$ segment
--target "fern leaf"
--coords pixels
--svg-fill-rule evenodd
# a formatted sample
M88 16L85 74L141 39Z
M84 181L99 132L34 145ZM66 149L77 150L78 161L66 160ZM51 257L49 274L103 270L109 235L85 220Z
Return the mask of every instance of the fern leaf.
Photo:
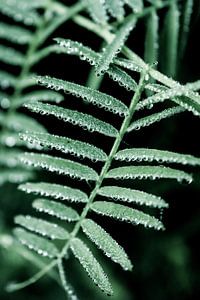
M176 73L177 63L178 47L179 25L179 13L178 8L177 1L171 1L169 9L167 14L165 18L163 33L163 55L162 53L163 59L163 68L164 72L166 75L174 77Z
M32 10L28 10L27 7L21 5L20 1L16 0L15 1L1 0L0 3L0 12L14 19L15 21L24 23L26 25L35 25L39 24L40 20L40 16L39 15L36 11Z
M193 182L192 181L192 176L188 174L183 171L178 170L167 167L159 166L130 166L126 167L121 167L113 169L112 169L108 172L106 177L108 178L123 179L150 179L154 180L158 178L163 178L176 179L179 181L185 180L189 183Z
M26 170L16 169L14 169L9 170L1 170L0 177L0 185L2 185L7 182L13 183L15 184L23 182L29 180L33 178L33 172Z
M117 18L119 21L123 19L124 15L123 1L121 0L106 0L105 3L105 5L107 9L111 15L112 16L115 18Z
M88 274L89 276L100 289L107 294L110 295L113 293L112 288L108 279L102 268L87 246L79 239L77 238L73 238L70 243L70 247L72 251L75 256L79 261Z
M76 162L51 156L44 154L29 153L25 153L20 156L20 160L25 164L36 167L37 168L41 168L47 170L51 172L55 172L59 174L67 175L73 178L77 178L87 180L96 180L98 179L98 175L93 169L89 167Z
M45 237L48 237L53 240L55 239L59 239L63 240L68 239L69 235L69 233L61 227L56 224L45 221L44 220L33 217L26 215L28 216L18 215L20 216L16 216L14 220L16 224L21 226L31 231L39 234Z
M106 1L104 0L84 0L87 6L87 7L92 19L94 19L94 21L103 25L105 25L107 21L107 16L104 2Z
M124 0L124 2L128 4L133 10L135 13L138 13L142 11L143 7L143 0Z
M107 136L114 137L117 135L117 130L111 125L98 119L93 117L90 115L84 114L74 110L64 109L63 108L52 105L41 103L29 103L25 105L25 107L34 112L35 112L48 115L52 115L67 122L77 125L92 132L94 131L98 132Z
M26 130L32 131L41 132L45 133L46 131L45 127L35 120L29 117L19 113L15 113L8 116L5 116L3 120L6 118L5 124L7 128L11 129L17 132L20 132Z
M153 207L164 208L168 207L168 204L161 198L157 196L144 192L127 188L120 187L116 186L104 186L99 189L98 193L99 195L107 197L117 201L122 201L131 203L135 203L140 205L144 205Z
M18 167L16 166L20 165L19 159L19 155L22 153L18 150L14 149L1 149L0 152L0 164L9 167Z
M50 134L34 133L31 132L28 132L20 134L21 139L28 143L31 143L39 145L45 148L48 147L51 149L55 149L64 153L69 153L83 158L87 157L93 161L104 161L108 158L104 151L90 144L68 138L58 136Z
M15 132L16 133L6 132L2 132L0 135L0 144L5 146L11 148L15 146L24 146L24 142L23 141L19 139L19 134Z
M69 200L73 202L81 202L85 203L88 202L88 198L86 194L83 192L77 189L73 189L69 187L56 184L49 183L43 182L39 182L41 183L26 183L19 186L19 189L29 194L30 193L38 194L42 196L51 197L55 199L63 200Z
M92 220L88 219L84 219L81 224L83 231L99 248L103 251L105 255L112 259L115 262L121 265L121 267L125 270L132 270L132 265L127 255L124 250L107 232L100 226Z
M56 217L62 220L69 221L67 222L77 221L79 220L79 216L77 212L75 210L60 203L43 199L36 199L33 203L33 208L34 208L40 212L43 212Z
M110 202L102 201L98 201L93 203L91 209L95 212L99 214L117 219L123 221L129 222L133 224L138 225L140 224L146 227L157 229L157 230L164 229L162 222L155 218L140 211L123 205Z
M21 66L23 63L25 58L24 58L23 54L22 54L18 51L13 49L13 48L0 45L0 61L2 61L2 62L16 66Z
M9 95L5 93L0 91L0 107L4 109L5 109L9 108L10 104L10 98L9 100L10 96Z
M183 107L176 106L176 107L169 108L162 111L137 120L132 123L129 127L127 131L129 132L133 130L140 130L142 127L146 127L151 125L162 120L163 119L165 119L175 115L176 114L186 111L185 110Z
M97 65L100 57L100 54L97 53L88 47L84 46L83 44L66 39L58 38L54 39L59 45L62 49L64 49L67 54L79 56L80 59L85 60L91 64L92 65ZM128 90L135 90L137 85L134 79L124 71L114 65L111 65L109 69L106 72L110 77L112 79L118 83L120 85L124 87Z
M148 17L147 24L146 34L145 41L145 51L144 55L145 61L146 62L150 64L154 64L157 62L158 58L158 25L159 27L158 21L158 17L156 11L157 10L152 10Z
M169 99L175 102L174 97L187 95L188 93L187 89L183 86L181 86L181 85L171 89L166 89L166 88L161 86L160 88L161 90L157 93L139 102L137 106L137 110L143 109L143 108L147 106L150 107L155 104L158 103L164 102L165 100ZM160 87L156 85L156 86L154 85L154 87L158 88ZM198 101L195 102L199 105ZM152 85L151 86L152 88ZM155 89L154 90L155 92Z
M180 154L178 153L173 152L154 149L136 148L132 148L134 149L125 149L120 151L115 155L115 159L117 160L126 161L146 161L150 162L155 161L160 162L175 163L179 163L185 165L199 166L200 164L200 158L197 158L191 155Z
M56 257L59 253L57 249L53 243L42 237L40 237L32 233L30 233L25 230L20 228L16 228L14 231L14 233L18 239L22 244L26 246L30 249L35 251L39 254L47 257L52 258Z
M27 94L17 99L16 98L14 103L13 103L15 107L18 107L24 104L24 103L40 101L45 102L52 102L59 103L64 100L64 96L59 93L54 91L44 90L37 90L39 91L34 91Z
M31 41L32 37L32 32L22 27L10 25L6 24L7 23L0 22L0 38L2 38L12 42L15 43L22 45L27 44Z
M194 1L192 0L186 0L184 5L183 12L183 23L180 29L180 47L179 45L180 53L181 57L183 57L184 53L187 43L190 26L192 14L194 3Z
M0 70L0 86L3 90L4 89L14 86L16 82L16 78L11 74L7 72Z
M99 61L96 71L97 75L101 75L105 73L109 68L110 65L113 61L118 52L120 52L120 51L128 36L134 27L136 23L136 19L132 14L123 24L116 34L116 35L111 43L107 45L100 58Z
M78 97L80 97L84 99L84 101L91 103L110 111L114 113L117 113L121 115L127 115L128 111L128 109L125 104L115 98L111 96L93 89L83 86L67 81L55 78L52 78L48 76L42 77L44 76L37 76L36 78L37 82L41 85L47 86L52 89L61 90L66 91L64 92L69 92Z

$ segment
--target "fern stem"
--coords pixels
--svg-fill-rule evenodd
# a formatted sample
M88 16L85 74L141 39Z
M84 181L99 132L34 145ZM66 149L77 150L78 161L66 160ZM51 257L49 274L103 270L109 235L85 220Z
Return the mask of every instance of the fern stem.
M57 265L57 260L53 260L50 264L48 264L45 268L41 270L33 276L27 280L19 283L11 283L6 287L6 291L8 292L12 292L16 291L20 289L22 289L36 282L42 277L46 274L54 267Z
M142 91L143 91L146 78L147 72L144 72L141 76L138 86L132 99L129 108L129 113L124 120L122 124L119 132L115 140L107 160L102 168L101 172L95 186L90 195L89 198L88 202L83 210L79 220L74 227L67 242L63 248L59 256L59 258L63 258L65 256L70 245L71 239L75 237L78 233L81 227L81 223L86 217L90 209L91 205L95 198L102 183L105 178L108 171L112 163L113 159L119 148L125 134L131 122L137 104L140 99Z

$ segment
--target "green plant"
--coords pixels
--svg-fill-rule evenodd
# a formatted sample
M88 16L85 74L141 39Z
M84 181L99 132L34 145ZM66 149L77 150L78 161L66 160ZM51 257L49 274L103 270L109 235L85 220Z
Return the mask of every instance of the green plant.
M53 52L76 56L90 63L94 68L90 75L89 87L48 76L35 76L32 82L56 91L61 91L82 98L86 104L96 105L99 113L103 109L123 119L117 128L112 125L106 112L104 121L91 115L88 105L89 114L76 110L29 99L25 99L24 107L33 112L50 116L89 131L92 137L96 133L110 138L110 150L104 151L101 143L90 144L70 136L59 136L30 128L26 131L19 134L23 144L32 145L45 153L35 152L19 153L18 158L20 163L35 168L40 168L87 182L79 188L72 181L72 186L49 182L30 182L19 185L19 189L28 193L35 193L45 198L36 199L33 203L33 207L40 212L46 213L50 218L57 217L57 221L51 222L33 217L20 215L15 218L16 223L24 228L15 228L15 234L22 243L39 254L49 258L50 262L33 277L22 283L9 285L8 290L13 291L35 282L54 267L58 266L61 281L69 299L76 299L73 289L66 279L63 263L67 263L71 252L75 255L95 283L108 295L112 294L112 287L102 268L83 240L81 231L99 247L107 256L127 270L132 270L132 265L126 253L110 235L87 214L91 212L159 230L165 228L160 220L140 210L116 202L141 205L162 209L168 207L167 203L159 197L142 191L125 187L125 180L144 179L153 180L163 178L191 182L193 177L181 169L161 166L155 163L170 163L199 166L200 159L193 156L161 150L144 148L124 148L122 143L125 135L166 118L187 110L199 116L200 110L199 82L181 84L168 76L177 77L178 53L179 46L183 55L186 43L191 10L191 1L179 2L183 8L183 25L179 27L178 1L148 1L152 4L147 7L142 5L143 1L104 1L106 6L102 5L102 1L84 1L77 5L70 15L74 22L103 38L106 43L102 52L97 52L79 42L61 38L55 38L55 45L45 47L37 53L37 46L31 54L33 65L43 57ZM139 19L147 18L147 25L144 61L124 44ZM98 90L105 74L132 93L131 100L119 100L112 96ZM164 23L162 43L168 42L168 47L161 53L165 60L159 64L166 75L157 70L154 64L159 59L158 42L158 9L168 8ZM55 201L56 199L82 203L82 210L70 207ZM94 21L77 14L80 9L88 6ZM129 3L135 11L124 18L122 11L123 3ZM112 4L117 6L113 6L112 15L117 18L117 22L107 24L106 7L110 12ZM156 104L161 104L168 99L169 105L159 112L149 113ZM55 1L52 7L61 8L66 20L68 9L60 5ZM144 109L144 116L133 121L134 114ZM60 152L61 156L45 154L49 149ZM51 91L45 91L45 100L50 100ZM49 24L45 29L48 33L45 37L49 36L52 31ZM66 222L74 222L74 226L69 226ZM63 158L62 154L69 155L69 159ZM120 184L115 184L115 179L121 180ZM103 202L101 197L112 200ZM79 162L80 158L84 158L86 162ZM178 44L179 31L181 38ZM97 167L93 162L99 162Z

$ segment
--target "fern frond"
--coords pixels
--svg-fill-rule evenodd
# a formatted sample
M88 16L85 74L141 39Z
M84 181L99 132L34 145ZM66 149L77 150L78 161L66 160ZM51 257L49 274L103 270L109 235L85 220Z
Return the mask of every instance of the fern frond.
M161 150L153 149L138 148L135 148L131 149L125 149L120 151L115 155L115 159L117 160L124 161L146 161L150 162L155 161L160 162L175 163L179 163L185 165L199 166L200 164L200 158L195 157L191 155L181 154L173 152Z
M63 200L69 200L73 202L88 202L88 198L86 194L83 192L77 189L73 189L69 187L56 184L49 183L43 182L39 182L41 183L29 183L21 184L19 187L20 190L24 191L29 194L30 193L38 194L42 196L51 197L55 199Z
M25 0L22 6L21 4L23 3L21 1L15 0L16 1L1 0L0 5L0 12L12 18L17 22L21 22L25 24L26 25L38 25L41 20L39 15L35 10L29 9L27 3L24 6Z
M151 64L151 65L156 63L158 59L158 31L159 23L158 25L159 20L155 9L149 14L146 27L145 48L144 58L147 63Z
M194 1L192 0L186 0L184 4L183 13L183 24L180 31L180 44L179 46L180 56L183 57L184 53L187 43L190 26L193 9L194 5Z
M129 222L133 224L138 225L140 224L146 227L153 228L157 230L164 229L162 222L155 218L140 211L123 205L110 202L102 201L97 201L92 204L92 205L91 209L98 214L114 218L118 220Z
M25 59L23 54L20 52L10 47L5 47L7 46L0 45L0 61L2 61L2 62L16 66L21 66L23 64L24 60Z
M104 161L108 158L107 157L106 153L102 150L88 143L83 142L63 137L50 134L46 134L30 132L25 132L27 133L21 133L20 136L26 143L31 143L39 145L44 148L49 147L47 148L54 149L55 149L64 153L69 153L76 156L83 158L88 158L92 160L93 161Z
M92 65L97 65L101 55L88 47L83 45L82 43L76 42L73 41L68 39L57 38L53 40L55 40L63 51L63 52L68 54L69 55L74 55L79 56L80 60L85 60ZM127 73L116 66L112 64L111 64L109 69L106 72L110 77L112 79L118 83L120 85L124 87L128 90L135 90L137 85L134 79L128 74Z
M79 220L79 216L77 212L73 209L72 208L57 202L43 199L36 199L33 203L33 208L34 208L40 212L43 212L48 214L49 215L54 216L62 220L70 222L74 222Z
M96 72L99 76L103 74L108 70L110 65L113 61L115 57L120 51L128 36L133 29L135 25L137 20L134 15L130 15L127 19L123 24L116 34L116 35L111 43L106 46L99 60L98 64L96 68Z
M104 25L107 23L107 16L105 6L104 7L105 0L84 0L88 8L88 10L91 16L95 21L96 22L101 24Z
M130 270L132 269L132 265L127 255L124 250L103 228L92 220L90 219L86 219L82 221L81 225L84 233L103 251L105 255L112 259L115 262L121 265L121 267L125 270Z
M72 251L75 256L79 261L90 277L99 288L108 295L112 295L113 293L112 288L109 281L102 268L87 246L78 238L73 238L70 243L70 247Z
M99 189L98 194L102 196L110 198L117 201L122 201L130 203L135 203L140 205L144 205L153 207L164 208L168 207L168 204L160 197L144 192L127 188L120 187L116 186L104 186Z
M36 78L37 82L41 85L46 86L52 89L58 90L62 90L66 92L69 92L78 97L80 97L84 99L84 101L91 103L110 111L114 113L117 113L121 115L125 115L128 113L128 109L122 102L115 98L111 96L106 94L87 87L82 86L71 82L55 78L52 78L48 76L43 77L41 76L37 76Z
M124 15L123 1L121 0L106 0L105 3L105 5L107 9L110 14L110 15L119 20L119 21L123 19Z
M55 172L59 174L67 175L73 178L77 178L87 180L97 180L98 176L98 174L91 168L82 164L78 163L68 160L55 157L44 154L29 153L25 153L20 156L20 160L24 163L30 166L33 166L37 168L41 168L47 170L51 172Z
M35 251L39 254L50 258L55 258L58 254L59 253L58 250L53 243L46 239L42 237L40 237L32 233L30 233L25 230L21 228L16 228L14 231L14 233L20 242L24 245L25 245L30 249Z
M0 165L4 165L8 167L15 167L21 164L19 162L19 157L20 151L15 149L1 149L0 152Z
M27 44L31 41L32 37L32 32L22 27L10 25L6 24L7 23L0 22L0 38L2 38L12 42L15 43L22 45Z
M107 136L114 137L117 135L117 130L111 125L92 116L87 114L84 114L74 110L64 109L60 107L52 105L41 103L29 103L25 105L25 107L34 112L35 112L48 115L52 115L59 119L62 119L63 121L71 123L75 125L78 125L84 129L88 130L92 132L94 131L98 132Z
M28 230L39 234L45 237L48 237L53 240L55 239L59 239L63 240L68 239L69 235L69 233L64 229L56 224L45 221L44 220L29 216L28 216L18 215L20 216L16 216L14 220L16 224L21 226Z
M200 96L196 93L190 90L185 86L177 85L178 86L171 89L167 89L164 87L160 87L160 91L153 95L139 102L137 106L137 110L143 109L145 107L151 107L155 104L157 103L161 103L168 99L178 104L189 111L193 112L195 115L199 115L200 111ZM153 86L157 88L159 88L159 86L155 85Z
M0 123L2 123L2 125L5 121L5 126L10 129L14 130L16 132L20 132L26 130L44 133L46 132L46 129L40 124L35 120L29 117L19 113L14 113L16 114L11 114L8 116L5 114L3 118L0 119Z
M179 13L177 1L175 0L176 1L171 1L169 9L167 14L165 18L163 33L163 50L165 49L162 60L164 73L168 75L169 76L174 77L176 73L177 63L178 48L179 26Z
M186 111L185 110L183 107L176 106L176 107L169 108L162 111L137 120L132 123L129 127L127 131L129 132L133 130L139 130L143 127L146 127L151 125L157 122L159 122L163 119L165 119L175 115L176 114Z
M0 85L2 89L4 89L14 86L16 82L16 78L11 74L7 72L0 70Z
M8 170L1 170L0 177L0 185L2 185L7 182L14 183L14 184L19 183L32 179L34 176L32 172L28 170L18 169L11 170L7 169Z
M19 107L26 103L31 102L41 101L42 102L52 102L59 103L64 100L64 96L59 93L54 91L42 90L37 90L39 91L35 91L25 94L27 95L22 96L19 98L15 100L14 107Z
M176 179L176 180L180 181L184 180L189 183L193 182L192 181L192 176L188 174L183 171L178 170L167 167L159 166L130 166L126 167L121 167L113 169L112 169L108 172L106 177L108 178L121 179L150 179L154 180L160 178Z
M124 2L128 4L133 10L135 13L141 12L143 8L143 0L124 0Z

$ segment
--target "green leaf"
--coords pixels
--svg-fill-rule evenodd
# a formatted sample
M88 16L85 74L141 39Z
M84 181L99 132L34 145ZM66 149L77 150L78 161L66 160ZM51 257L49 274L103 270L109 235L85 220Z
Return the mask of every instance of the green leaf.
M153 10L152 10L148 17L146 27L145 47L145 52L144 54L145 62L149 63L151 65L156 63L158 59L158 32L159 26L158 21L158 17L155 9Z
M52 115L59 119L61 119L65 121L79 126L92 132L94 131L98 132L107 136L114 137L117 135L117 131L113 126L94 117L90 115L81 113L77 111L73 110L71 110L53 105L46 104L42 103L29 103L25 105L25 107L34 112L35 112L48 115Z
M200 164L200 158L195 157L191 155L177 153L168 151L153 149L138 148L135 148L131 149L125 149L120 151L115 155L115 159L117 160L126 161L147 161L149 162L156 161L160 163L162 162L173 163L179 163L185 165L199 166Z
M176 75L178 50L179 30L179 13L178 6L176 1L171 1L168 12L167 13L165 18L164 25L162 40L163 44L162 51L162 56L163 70L166 75L173 77Z
M91 64L92 65L97 65L100 58L100 54L98 53L78 42L67 39L57 38L55 39L54 39L65 52L70 55L74 55L79 56L80 59L85 60ZM134 79L124 71L114 65L111 65L109 69L106 72L110 77L112 79L118 83L119 85L124 87L128 90L135 90L137 85Z
M189 34L191 20L193 8L194 6L194 0L186 0L184 4L183 13L182 19L183 19L181 28L180 29L180 43L179 48L180 52L180 56L183 57L187 43Z
M22 45L27 44L31 41L32 37L32 32L22 27L10 25L6 24L7 23L0 22L0 38L2 38L14 43Z
M39 91L34 91L27 94L17 99L14 100L16 101L12 104L16 107L20 106L28 102L34 102L38 101L45 102L52 102L59 103L64 100L64 97L60 93L52 91L46 90L37 90Z
M33 173L31 171L20 169L13 169L9 170L1 170L0 173L0 186L7 182L13 183L15 184L23 182L33 178Z
M37 168L41 168L47 170L51 172L55 172L59 174L67 175L73 178L78 178L84 180L90 180L94 181L98 179L98 174L91 168L82 164L72 161L69 160L43 154L29 153L25 153L20 156L20 160L25 164L36 167Z
M45 236L48 237L53 240L55 239L59 239L63 240L68 239L69 235L69 233L64 229L56 224L45 221L44 220L33 217L26 215L28 216L18 215L20 216L16 216L14 221L15 221L16 224L26 228L27 229L34 232L39 234L45 237Z
M98 192L99 195L107 197L117 201L122 201L131 203L135 203L140 205L144 205L153 207L164 208L168 207L168 204L160 197L141 191L115 186L104 186L99 189Z
M135 13L138 13L142 11L143 7L143 0L124 0L124 2L128 4L133 10Z
M145 227L153 228L157 230L164 229L162 222L157 219L154 217L144 213L140 211L123 205L110 202L102 201L97 201L92 204L91 209L95 212L99 214L117 219L121 221L124 221L129 222L135 225L139 225L140 224L144 226Z
M0 86L3 90L4 89L14 86L16 82L16 78L11 74L7 72L0 70Z
M108 172L106 177L108 178L123 179L149 179L154 180L158 178L162 178L177 179L178 181L182 181L184 180L191 184L192 180L192 176L188 174L183 171L178 170L167 167L159 166L129 166L125 167L121 167L113 169L112 169Z
M108 279L102 268L87 246L79 239L77 238L73 238L70 243L70 247L72 251L75 256L79 261L88 274L89 276L98 287L104 292L109 295L113 294L112 288Z
M36 13L36 11L28 9L27 10L28 6L24 4L25 2L25 0L22 6L22 2L18 0L11 1L7 0L1 0L0 3L0 12L14 19L15 21L24 23L26 25L35 25L39 24L40 20L40 17L38 13Z
M0 45L0 61L2 61L2 62L16 66L21 66L23 64L24 60L25 59L23 54L20 54L22 53L18 51L13 49L13 48Z
M131 262L128 257L123 248L106 232L103 228L93 221L89 219L84 219L81 224L84 233L102 250L106 256L108 256L112 260L117 263L121 265L121 267L125 270L132 270L132 266Z
M94 21L103 25L105 25L107 21L107 17L106 10L104 5L104 1L98 0L84 0L87 6L87 7L92 19L94 19Z
M76 140L71 139L50 134L48 134L27 132L25 133L20 134L20 138L24 140L27 143L31 143L39 145L45 148L45 147L49 147L51 149L55 149L64 153L69 153L82 158L88 158L94 161L104 161L107 159L107 155L104 152L104 151L90 144Z
M125 42L128 37L128 36L133 29L136 23L136 18L132 15L126 19L126 20L116 34L116 35L111 43L106 46L99 60L98 67L97 65L96 71L97 75L101 75L105 73L109 68L110 65L113 61L115 57L120 51Z
M14 231L14 233L21 243L26 246L30 249L35 251L39 254L46 257L53 258L57 256L59 254L57 249L54 245L53 243L42 237L40 237L32 233L30 233L25 230L20 228L16 228Z
M159 122L163 119L165 119L175 115L176 114L186 111L185 110L183 107L176 106L176 107L169 108L162 111L137 120L132 123L127 130L127 132L129 132L133 130L139 130L143 127L146 127L151 125L157 122Z
M81 85L59 79L50 77L48 76L37 76L36 79L39 84L55 90L62 90L66 92L69 92L78 97L80 97L84 99L84 101L94 104L105 109L114 113L122 115L126 115L128 114L128 110L127 106L120 101L115 98L111 96L88 87L82 86Z
M79 216L77 212L73 209L72 208L57 202L43 199L36 199L33 203L33 207L40 212L43 212L56 217L62 220L71 222L73 221L77 221L79 220Z
M106 0L105 3L105 5L107 9L111 15L112 16L115 18L119 19L117 20L122 20L124 16L124 14L123 1L121 0Z
M27 193L31 193L38 194L42 196L51 197L55 199L63 200L69 200L73 202L84 202L84 203L88 202L88 198L86 194L81 191L77 189L75 189L65 186L51 183L41 182L39 183L26 183L19 186L19 189L26 192Z
M11 168L19 166L21 166L21 164L19 160L19 156L21 153L22 152L16 149L1 149L0 152L0 164L8 167Z
M20 132L26 130L45 133L46 131L45 127L43 126L38 122L32 118L29 117L19 113L14 113L16 114L5 115L4 121L6 127L17 132ZM1 119L0 122L1 124Z

